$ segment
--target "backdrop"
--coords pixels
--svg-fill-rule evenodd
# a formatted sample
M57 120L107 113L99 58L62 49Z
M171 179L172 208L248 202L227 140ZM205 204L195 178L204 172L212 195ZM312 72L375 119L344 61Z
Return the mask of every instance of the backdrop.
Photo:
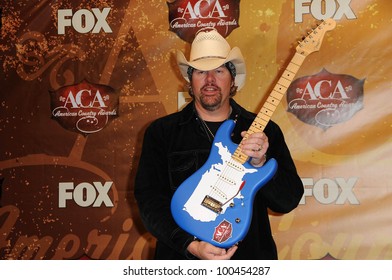
M259 0L255 1L223 0L143 0L71 1L3 0L0 6L1 26L0 57L0 253L1 259L150 259L156 242L142 225L133 195L134 178L140 153L144 129L152 120L176 111L190 98L184 92L185 84L177 68L174 54L177 49L189 54L189 43L199 28L215 27L232 45L241 48L247 63L246 85L234 98L251 111L258 112L297 50L298 42L324 19L333 18L337 26L325 34L313 53L308 54L272 118L281 126L305 187L305 193L298 208L289 214L281 216L271 213L272 228L281 259L392 259L392 217L390 211L392 200L392 144L391 85L392 61L391 30L392 2L388 0Z

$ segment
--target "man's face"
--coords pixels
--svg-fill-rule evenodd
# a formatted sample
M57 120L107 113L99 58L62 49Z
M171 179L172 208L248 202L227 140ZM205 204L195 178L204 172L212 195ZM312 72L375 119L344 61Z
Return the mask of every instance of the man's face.
M231 74L227 68L223 64L222 66L213 70L207 71L203 71L195 69L192 75L192 80L191 84L196 104L196 106L201 106L205 109L209 111L213 111L220 108L224 104L229 101L230 95L230 90L233 83Z

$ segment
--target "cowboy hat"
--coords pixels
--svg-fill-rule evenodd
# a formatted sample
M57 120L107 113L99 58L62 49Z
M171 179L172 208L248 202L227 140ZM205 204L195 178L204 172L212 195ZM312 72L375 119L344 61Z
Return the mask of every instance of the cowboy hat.
M190 66L198 70L207 71L215 69L228 62L233 63L236 69L235 84L238 88L238 90L242 88L244 84L246 75L245 63L239 47L235 47L231 49L227 41L214 29L206 31L201 31L197 33L191 45L190 58L189 62L181 51L177 51L177 62L182 76L190 83L187 71Z

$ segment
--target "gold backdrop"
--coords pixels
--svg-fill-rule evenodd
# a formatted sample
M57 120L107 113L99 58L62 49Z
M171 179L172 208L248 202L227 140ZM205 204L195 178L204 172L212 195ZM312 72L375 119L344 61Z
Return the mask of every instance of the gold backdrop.
M184 91L184 84L176 65L174 54L177 49L189 53L189 44L169 28L169 5L178 2L129 0L115 1L5 1L1 3L0 136L0 259L148 259L152 257L155 241L141 223L133 195L133 185L144 129L153 119L176 111L179 106L178 93ZM325 34L320 50L307 56L295 79L299 83L289 92L294 96L302 90L299 85L307 85L304 96L309 97L314 84L319 78L330 87L330 95L314 95L319 98L317 107L295 111L291 110L292 98L284 98L271 118L281 126L305 187L305 194L298 208L286 215L270 214L280 259L392 259L392 219L390 213L392 182L390 168L392 161L392 120L390 103L392 74L391 20L392 2L388 0L254 1L216 1L200 1L201 5L220 2L226 11L239 4L238 26L226 37L231 45L240 47L247 63L246 85L234 98L252 112L258 111L294 54L298 42L327 15L335 16L337 27ZM322 111L318 106L333 104L332 95L348 97L348 115L336 115L340 110ZM314 122L320 111L327 114L322 118L331 122L321 126ZM194 4L198 1L181 1Z

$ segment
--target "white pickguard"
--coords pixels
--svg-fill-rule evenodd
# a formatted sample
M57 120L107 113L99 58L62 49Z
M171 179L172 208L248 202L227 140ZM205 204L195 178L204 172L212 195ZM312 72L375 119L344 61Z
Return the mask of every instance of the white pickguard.
M222 145L222 142L215 143L218 149L220 160L214 161L218 163L212 165L202 176L201 180L188 200L185 204L183 210L187 211L192 217L193 219L204 222L214 221L219 214L207 208L201 204L206 195L213 197L216 199L225 203L220 214L223 214L234 198L241 198L240 186L242 185L244 174L257 172L257 169L247 169L241 164L236 162L232 159L232 155L227 148Z

